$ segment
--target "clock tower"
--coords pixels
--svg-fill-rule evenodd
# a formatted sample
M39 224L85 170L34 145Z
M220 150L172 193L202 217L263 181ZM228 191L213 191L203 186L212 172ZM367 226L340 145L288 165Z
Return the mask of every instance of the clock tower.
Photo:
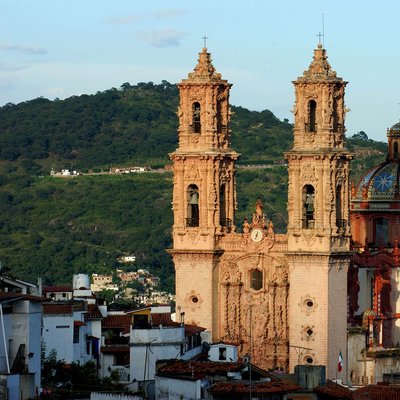
M347 336L347 271L350 259L349 196L349 164L353 157L344 146L344 122L346 110L344 100L346 82L333 71L327 59L326 51L320 43L314 51L314 57L308 69L294 82L295 90L294 123L294 146L287 154L289 182L288 193L288 255L290 290L289 295L289 314L290 366L291 371L296 364L327 365L327 377L332 378L336 376L338 358L340 353L346 358ZM345 378L347 373L345 367L338 377Z
M180 95L180 102L177 113L179 120L178 134L179 138L178 148L169 156L173 162L174 179L173 202L174 223L173 228L173 248L170 252L173 258L176 272L177 313L185 313L185 322L205 327L210 335L216 330L218 314L217 297L218 261L223 251L217 249L217 244L221 237L228 233L235 231L234 221L235 201L235 161L239 155L230 148L230 133L229 124L230 120L229 93L231 86L214 68L208 48L203 48L199 55L198 63L192 72L178 84Z

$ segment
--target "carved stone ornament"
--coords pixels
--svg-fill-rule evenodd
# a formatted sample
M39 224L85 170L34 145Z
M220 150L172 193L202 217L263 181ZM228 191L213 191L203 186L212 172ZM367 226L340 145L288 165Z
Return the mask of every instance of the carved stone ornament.
M316 241L316 237L314 233L314 231L309 232L309 233L304 230L303 231L303 237L305 241L308 246L312 246L315 242Z
M312 165L308 163L309 164L305 164L301 171L301 179L304 181L313 182L316 180L315 171L315 167Z
M309 294L305 294L307 295L302 296L298 304L300 308L301 311L308 316L315 312L317 310L318 306L315 297L309 295Z
M200 178L199 168L194 164L189 164L187 167L185 176L187 180L194 182L199 180Z
M195 245L199 243L201 236L199 232L195 233L197 232L192 232L187 234L189 237L193 245Z

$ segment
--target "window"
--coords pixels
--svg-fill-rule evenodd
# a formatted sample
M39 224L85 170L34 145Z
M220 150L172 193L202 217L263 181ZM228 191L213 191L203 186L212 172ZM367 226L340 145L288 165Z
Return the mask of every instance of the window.
M302 224L302 228L310 229L314 228L315 219L314 216L314 187L311 185L305 185L303 188L302 199L303 197Z
M374 221L374 231L375 245L379 246L380 245L386 245L388 242L388 220L385 218L375 218Z
M338 228L344 229L345 227L345 220L343 219L342 212L342 186L338 185L336 189L336 224Z
M201 109L200 104L201 103L195 102L192 107L193 117L193 132L196 133L201 133Z
M79 343L79 326L74 326L73 343Z
M226 188L225 184L222 184L220 188L220 225L223 227L230 228L231 222L231 220L227 218L226 207Z
M398 158L398 142L396 142L398 141L394 142L393 149L394 149L393 153L394 155L394 159L397 160Z
M250 271L250 287L254 290L258 290L262 289L263 285L263 272L258 269L254 269Z
M315 100L310 100L308 104L308 114L309 112L308 119L308 127L309 132L315 132L316 130L316 109L317 105Z
M189 185L187 192L188 205L187 216L187 226L190 227L198 227L199 225L199 190L197 186L195 185Z
M225 361L226 359L226 347L220 347L219 350L219 360L221 361Z

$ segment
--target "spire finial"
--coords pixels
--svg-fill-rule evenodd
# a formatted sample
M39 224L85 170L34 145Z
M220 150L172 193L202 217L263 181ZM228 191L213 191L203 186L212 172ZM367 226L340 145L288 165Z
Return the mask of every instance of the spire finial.
M204 45L204 46L202 47L207 48L207 40L209 37L208 38L205 34L202 38L204 42L203 41Z
M324 13L322 13L322 33L320 32L316 35L319 39L318 48L324 48L324 35L325 37L324 30Z

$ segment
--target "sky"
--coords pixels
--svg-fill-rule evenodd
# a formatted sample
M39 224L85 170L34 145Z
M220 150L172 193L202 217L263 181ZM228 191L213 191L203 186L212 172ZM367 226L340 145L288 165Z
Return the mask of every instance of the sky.
M10 102L17 103L40 97L63 99L73 95L90 94L120 86L124 83L152 82L159 83L163 80L175 83L186 77L193 69L203 45L203 36L207 36L207 48L211 52L215 68L233 85L230 98L231 104L258 111L269 109L279 118L293 120L292 109L294 101L293 81L309 66L321 32L330 63L339 76L349 82L346 89L346 106L351 110L346 117L347 136L363 130L372 139L386 141L386 129L400 120L400 54L399 49L400 27L399 21L400 5L399 0L335 0L249 0L245 1L219 0L63 0L0 0L0 106Z

